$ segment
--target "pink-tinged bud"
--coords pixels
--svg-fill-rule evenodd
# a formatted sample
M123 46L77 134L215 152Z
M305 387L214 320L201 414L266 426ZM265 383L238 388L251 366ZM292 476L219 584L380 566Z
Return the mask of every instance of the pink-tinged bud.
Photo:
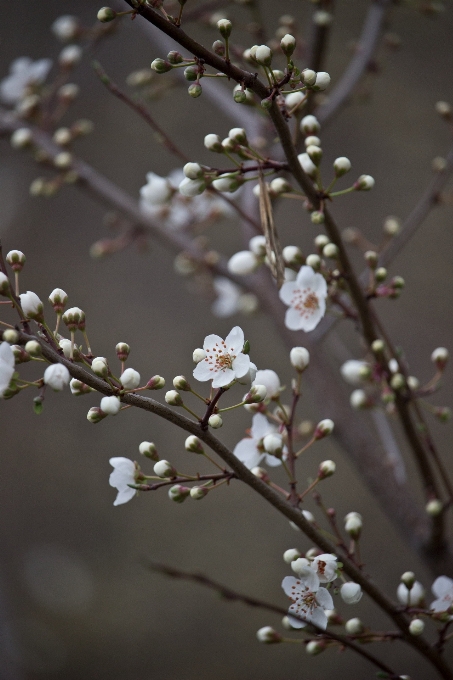
M69 382L71 393L75 396L79 396L93 392L92 388L87 385L81 381L74 378Z
M118 359L122 362L126 361L129 355L130 351L130 347L127 343L121 342L117 344L115 348Z
M200 500L204 498L208 493L208 488L199 486L195 486L191 488L190 493L191 498L195 500Z
M95 424L99 422L103 419L107 417L107 414L102 411L99 407L93 407L89 409L87 416L87 420L92 423Z
M182 503L190 494L190 488L180 485L174 485L169 489L168 494L169 498L173 501L178 503Z
M319 654L323 652L326 646L324 642L320 641L312 640L306 644L306 653L314 656Z
M318 479L324 479L333 475L336 469L336 465L334 461L330 460L326 460L321 463L318 470Z
M154 375L148 382L146 386L147 389L151 390L155 390L162 389L165 385L165 380L162 376L158 375Z
M282 642L283 638L275 629L269 626L266 626L259 629L256 634L258 641L267 644L273 644L277 643Z
M31 359L30 355L20 346L15 344L14 343L11 347L12 350L14 355L16 365L30 361Z
M358 179L353 185L355 190L360 191L360 190L365 191L370 190L374 187L375 183L374 178L368 175L361 175Z
M251 404L260 403L265 400L267 393L267 388L263 385L253 385L250 390L245 396L243 400L246 404Z
M314 440L318 440L330 435L333 431L334 427L334 422L330 419L325 419L320 421L316 427L314 434Z
M269 483L270 479L269 475L265 469L258 466L251 469L251 472L265 483Z
M20 272L25 264L26 258L23 252L16 250L12 250L6 254L6 260L10 265L14 271Z
M80 308L76 307L72 307L65 311L62 317L63 321L70 331L80 330L84 332L86 325L86 320L85 313Z

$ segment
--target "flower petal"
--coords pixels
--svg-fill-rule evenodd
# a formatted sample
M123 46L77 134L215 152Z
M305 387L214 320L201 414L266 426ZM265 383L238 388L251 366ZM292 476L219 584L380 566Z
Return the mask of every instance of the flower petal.
M262 456L261 452L257 449L256 440L249 438L244 438L235 446L233 453L247 468L251 469L260 463Z
M240 352L233 361L232 366L236 378L241 378L245 376L249 372L250 366L250 357Z
M449 593L453 596L453 580L446 576L440 576L436 578L432 586L432 591L438 598L442 598L445 595Z
M313 623L323 630L325 630L327 626L327 617L323 608L321 607L316 607L311 613L310 618L309 616L309 621ZM334 607L329 607L332 608Z
M334 609L334 603L329 591L325 587L320 587L316 593L316 600L320 606L325 609Z
M204 359L198 363L193 371L193 377L197 380L201 382L213 379L217 375L217 371L213 370L210 366L208 359Z
M260 440L268 434L275 432L276 430L275 426L272 425L262 413L258 413L253 416L252 421L252 426L251 431L252 437L256 440Z
M132 499L137 493L135 489L128 487L119 491L113 505L117 506L125 503Z
M298 581L295 577L291 576L288 576L283 579L281 586L283 589L286 595L291 598L293 597L294 592L293 588L298 586Z
M304 323L305 321L299 311L292 307L288 307L290 308L286 311L285 320L285 326L291 330L297 330L304 329Z
M228 335L225 340L226 346L226 352L233 354L238 354L242 352L244 345L244 334L242 330L239 326L235 326Z
M280 289L279 294L280 299L286 304L290 306L295 290L300 288L296 282L291 281L289 282L285 282Z
M211 335L206 336L204 341L203 348L207 352L213 349L216 345L216 343L219 347L222 346L223 340L220 336L213 334L209 334Z
M225 386L229 384L234 381L235 377L235 373L231 368L226 368L221 371L217 372L211 385L216 388Z

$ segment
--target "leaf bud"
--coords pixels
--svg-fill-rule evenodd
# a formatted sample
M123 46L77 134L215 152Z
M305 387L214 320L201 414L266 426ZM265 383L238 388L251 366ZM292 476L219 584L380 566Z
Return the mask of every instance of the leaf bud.
M204 498L208 493L208 488L200 486L195 486L191 488L190 493L191 498L195 500L200 500Z
M335 462L331 460L327 460L320 463L318 471L318 478L323 479L331 476L335 473L336 467Z
M227 19L220 19L217 23L217 27L220 33L224 39L228 39L231 34L232 30L232 22Z
M150 390L155 390L162 389L165 385L165 380L162 376L158 375L155 375L150 379L146 385L146 388Z
M161 74L168 72L173 69L172 68L172 64L170 62L160 58L156 58L151 64L151 69L156 72L156 73Z
M318 423L315 429L314 435L313 436L316 441L330 435L334 429L334 422L330 419L324 419Z
M308 367L310 359L310 355L307 349L303 347L293 347L290 352L290 361L293 367L297 372L302 372Z
M107 417L107 414L102 411L99 407L94 407L90 408L87 414L87 420L92 423L95 424Z
M173 501L178 503L182 503L190 494L190 488L180 485L175 485L169 488L168 494L169 498Z
M176 406L181 406L183 405L183 401L179 393L175 390L171 390L165 393L165 400L169 405Z
M109 22L115 19L117 15L117 14L112 8L108 7L104 7L99 10L97 14L97 18L100 22L105 23Z
M175 468L166 460L161 460L155 463L153 470L157 477L164 478L170 478L175 477L177 473Z
M211 415L208 421L210 427L214 429L218 429L218 428L222 427L223 423L221 416L217 414L212 414L214 415Z
M266 626L259 629L256 634L258 641L265 644L273 644L282 642L282 636L273 628L269 626Z
M106 358L102 357L97 357L93 359L91 366L93 372L99 377L106 378L108 374L108 363Z

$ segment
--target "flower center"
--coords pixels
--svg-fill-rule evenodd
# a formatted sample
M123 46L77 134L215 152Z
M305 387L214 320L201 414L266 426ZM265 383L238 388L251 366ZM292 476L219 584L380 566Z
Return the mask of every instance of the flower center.
M209 366L209 370L216 373L227 369L231 369L233 362L236 357L235 355L228 353L226 344L223 340L220 345L217 342L212 349L206 348L207 357L206 358Z
M313 609L317 607L316 594L307 587L302 585L301 581L296 581L296 585L292 586L291 591L292 589L291 599L293 600L293 604L290 609L297 615L304 617L312 613Z
M303 318L307 318L315 312L319 307L319 298L309 287L302 289L296 289L293 294L290 305L298 311Z

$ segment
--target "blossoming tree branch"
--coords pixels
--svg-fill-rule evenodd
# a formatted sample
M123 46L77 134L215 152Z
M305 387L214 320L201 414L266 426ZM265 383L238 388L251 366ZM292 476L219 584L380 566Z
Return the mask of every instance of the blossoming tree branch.
M130 221L118 237L95 242L91 254L101 257L148 239L158 238L176 253L175 268L182 276L207 279L214 317L245 314L244 328L235 325L225 338L210 333L193 352L193 376L176 375L162 402L148 396L169 387L160 375L142 377L129 363L130 345L113 338L111 356L103 358L89 342L87 318L81 306L69 306L70 294L58 286L47 296L23 286L26 255L15 248L0 249L0 396L5 400L31 397L36 415L43 412L47 390L62 392L68 385L73 396L103 395L87 412L88 423L97 424L112 417L126 418L131 407L147 410L186 432L185 449L191 455L183 465L161 456L155 442L137 441L141 462L115 454L110 460L114 505L149 502L150 491L179 504L227 492L230 485L242 482L274 508L317 547L306 550L299 538L284 552L283 561L292 574L284 576L281 585L289 604L280 624L265 625L256 633L259 643L299 643L311 656L344 648L362 656L386 678L408 678L403 668L391 668L367 647L373 643L406 645L428 662L439 677L453 678L446 656L453 613L453 562L445 524L453 503L453 483L430 433L430 419L449 421L450 408L428 401L439 388L450 355L445 347L432 347L432 379L421 385L378 316L375 300L397 301L405 284L401 276L389 277L386 266L422 222L449 177L451 152L404 225L392 216L385 221L382 244L372 244L358 231L346 235L335 217L335 205L343 196L372 190L376 181L364 170L350 181L351 163L346 155L338 157L330 168L323 163L322 124L343 106L362 76L379 41L390 2L371 2L362 36L363 44L329 100L319 105L319 94L332 88L330 74L321 70L333 17L330 0L315 2L312 49L308 55L300 47L293 17L283 14L273 39L246 47L234 42L235 24L221 13L211 15L212 49L190 37L191 22L199 16L189 1L129 0L122 6L100 8L95 27L85 27L73 16L58 17L51 29L65 45L55 71L50 60L17 59L0 85L0 133L52 172L33 181L31 194L50 197L69 183L94 193ZM70 80L75 66L121 23L133 19L136 31L153 25L167 54L153 54L152 66L129 77L135 88L160 88L167 77L185 80L189 99L207 95L235 121L224 140L216 130L203 130L204 147L212 153L212 166L188 158L145 104L121 89L97 61L93 66L102 84L136 114L142 117L181 166L166 178L149 171L139 199L133 199L74 155L77 138L92 132L89 120L64 125L79 87ZM434 572L431 598L411 570L395 577L396 600L377 587L366 568L359 541L367 522L352 509L340 527L334 510L324 501L337 465L328 458L315 468L310 463L310 451L331 436L337 436L402 531L412 530L409 540ZM247 337L248 317L261 306L289 349L287 375L282 379L271 367L256 367ZM386 447L391 436L387 421L399 422L423 488L422 503L401 472L401 458L389 473L387 462L378 460L374 445L376 433L364 432L356 417L358 410L370 413ZM323 354L321 339L340 321L353 324L362 337L363 355L344 362L334 376ZM279 232L278 207L287 200L299 207L298 218L317 228L313 253L305 255L298 244L284 243ZM198 236L200 229L209 230L221 217L239 222L245 247L227 259ZM383 632L348 612L364 595L386 616L392 628ZM329 377L329 396L319 394L320 421L313 426L300 410L302 389L313 390ZM281 609L226 589L209 579L163 568L172 577L193 579L275 616ZM239 435L232 451L221 442L221 427L234 428L237 408L250 414L250 429ZM347 241L362 252L364 273L353 268ZM452 119L449 104L439 101L435 109L447 122ZM302 507L309 496L317 502L319 517ZM353 387L348 404L342 399L341 380ZM211 472L201 474L196 463L207 459Z

